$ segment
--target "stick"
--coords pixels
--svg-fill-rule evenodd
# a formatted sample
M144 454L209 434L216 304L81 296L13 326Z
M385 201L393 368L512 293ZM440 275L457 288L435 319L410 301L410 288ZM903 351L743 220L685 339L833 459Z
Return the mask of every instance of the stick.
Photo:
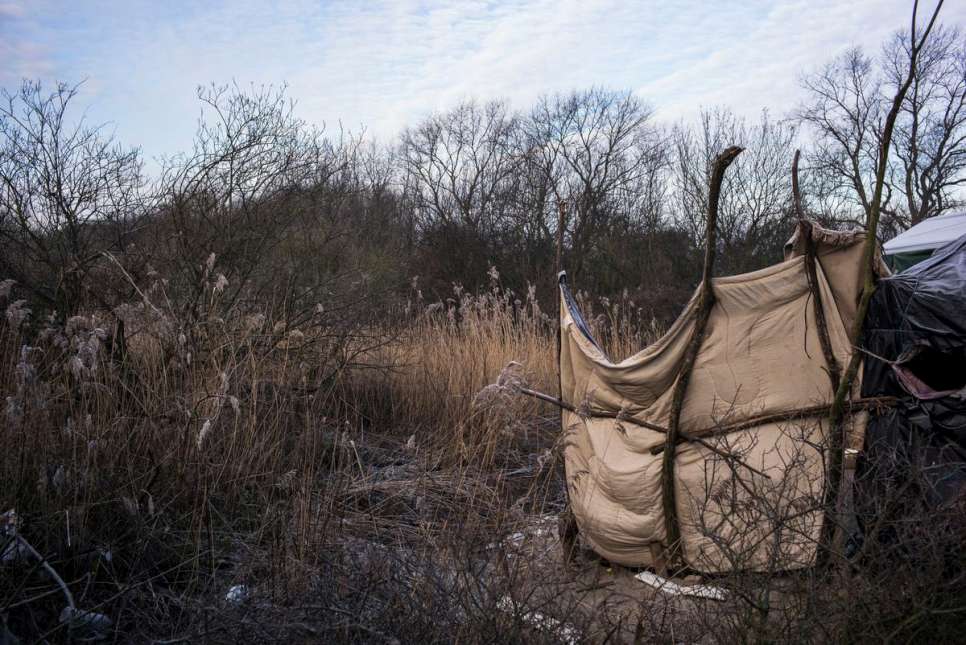
M558 210L558 216L556 242L555 254L556 270L559 274L563 269L562 263L563 261L563 248L564 228L566 224L566 204L558 198L557 202Z
M544 393L524 387L517 388L520 393L527 395L555 405L576 414L580 416L588 416L596 418L607 418L618 419L617 413L603 412L594 413L587 415L583 414L572 405L560 399ZM668 430L660 425L638 420L629 417L619 419L642 427L666 434Z
M787 421L793 421L828 413L831 404L821 404L782 412L762 415L731 424L719 425L713 427L691 432L690 437L695 438L720 436L749 429L762 425ZM863 398L850 402L850 411L857 411L889 407L893 406L899 400L895 397L884 396ZM664 449L659 446L652 449L652 454L656 454Z
M917 41L916 30L916 19L918 4L918 0L913 5L910 35L910 65L905 79L898 89L884 123L878 158L873 195L868 214L867 228L862 260L862 291L851 331L851 343L860 345L867 311L876 286L874 267L878 225L881 208L884 183L894 126L908 90L916 76L918 57L935 23L943 3L939 1L921 37ZM835 504L840 487L843 468L843 439L842 435L846 401L850 395L861 360L859 352L853 352L838 388L829 414L830 454L825 503L826 513L824 518L820 543L827 548L819 552L817 565L822 566L829 564L832 551L838 552L842 550L835 542Z
M792 182L794 203L799 224L799 231L804 243L806 272L812 299L813 309L818 334L833 392L837 391L841 380L841 369L832 348L828 327L818 285L816 247L813 237L813 227L811 222L806 219L803 209L799 184L798 167L800 155L800 150L795 150L792 166Z
M631 417L620 417L614 413L593 413L585 414L580 412L572 405L562 400L544 393L524 387L520 387L517 392L550 403L582 417L613 419L662 433L667 434L668 430L658 425L638 420ZM760 476L771 479L768 474L751 466L733 454L729 453L698 437L679 431L679 438L696 443L704 447L725 459L733 461ZM661 451L665 450L661 446Z
M674 562L680 548L680 530L677 516L674 472L676 443L682 435L680 428L680 418L692 369L703 342L706 328L715 299L712 284L716 247L716 233L720 193L725 171L743 149L737 146L730 146L716 157L711 172L707 215L704 265L696 321L683 361L680 373L675 383L672 398L670 420L662 466L662 496L665 520L667 562Z

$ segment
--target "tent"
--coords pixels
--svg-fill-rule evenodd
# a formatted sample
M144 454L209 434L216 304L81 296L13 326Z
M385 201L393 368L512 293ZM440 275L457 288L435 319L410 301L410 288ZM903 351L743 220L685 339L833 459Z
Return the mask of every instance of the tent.
M966 234L966 212L951 213L935 217L928 218L892 239L884 243L883 250L887 264L894 271L899 272L931 256L935 250Z
M863 346L866 353L863 394L869 396L894 395L899 403L891 409L872 414L857 474L857 496L869 525L882 510L877 508L878 487L901 483L897 488L914 488L919 495L909 503L925 503L934 507L966 501L966 233L935 252L930 258L879 282L866 316ZM952 216L934 218L939 222Z
M600 555L621 565L663 568L669 556L699 572L788 570L814 565L823 519L820 501L826 493L825 457L826 417L834 394L825 347L839 365L846 365L854 349L849 334L859 299L864 232L838 232L801 224L786 248L786 260L756 272L711 280L715 299L680 407L679 426L686 440L668 450L666 442L674 404L675 383L680 377L698 314L699 290L661 340L620 362L612 362L593 338L563 278L560 285L560 396L565 405L561 415L567 490L581 538ZM860 448L868 412L856 379L846 425L848 446ZM673 467L671 478L664 478L666 452ZM889 271L878 261L879 275ZM680 537L670 545L672 531Z

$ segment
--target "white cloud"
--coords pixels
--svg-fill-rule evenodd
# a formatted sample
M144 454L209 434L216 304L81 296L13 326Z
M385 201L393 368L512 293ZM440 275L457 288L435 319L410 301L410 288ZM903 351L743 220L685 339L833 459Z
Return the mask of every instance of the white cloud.
M22 18L25 14L25 9L23 5L17 2L8 1L6 2L0 2L0 18Z
M780 115L799 100L797 76L854 43L873 48L908 20L909 5L899 0L867 0L861 3L793 0L709 4L696 0L632 3L615 0L510 0L503 2L449 0L319 4L303 0L272 8L252 0L167 7L164 3L120 5L93 0L64 8L41 0L27 5L0 3L0 57L5 61L0 82L7 86L21 75L72 80L88 79L84 96L98 120L113 119L122 140L144 144L146 153L172 152L188 146L199 108L194 100L194 86L210 82L288 83L302 117L334 127L340 121L352 130L364 125L384 139L429 111L443 109L466 97L509 99L523 109L541 93L593 85L633 89L657 107L659 116L670 121L693 116L699 107L726 104L747 115L767 106ZM966 7L946 6L943 13L946 23L964 23Z

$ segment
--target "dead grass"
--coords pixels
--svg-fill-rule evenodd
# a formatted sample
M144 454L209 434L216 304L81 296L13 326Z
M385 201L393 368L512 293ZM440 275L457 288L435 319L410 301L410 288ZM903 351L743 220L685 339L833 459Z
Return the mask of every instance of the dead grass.
M425 303L417 291L406 308L400 341L389 344L368 356L372 366L387 366L388 370L353 373L351 398L366 410L390 412L390 416L377 420L384 426L407 429L460 459L489 459L496 451L494 444L509 436L528 438L536 420L556 417L557 411L526 397L507 398L498 406L482 404L480 394L510 363L518 363L519 376L537 390L557 393L557 310L543 311L532 289L522 295L501 288L494 269L489 291L471 295L457 286L445 302ZM585 311L600 313L588 319L593 332L610 356L618 360L640 351L659 337L664 328L653 320L644 318L642 311L625 297L617 303L604 299L593 303L585 296L577 294Z
M465 640L479 640L483 634L520 634L525 624L497 609L513 578L496 544L542 517L554 516L565 504L555 446L557 412L526 398L479 399L478 395L512 361L520 362L526 380L545 391L556 391L554 315L543 313L531 292L517 297L494 282L489 292L470 295L457 288L451 301L432 305L415 298L391 326L338 326L319 319L291 329L277 312L218 313L216 284L205 285L209 314L186 324L166 297L162 281L144 291L144 301L119 310L127 328L123 347L109 316L76 317L65 324L15 316L0 324L0 394L4 399L6 429L0 436L0 509L17 509L17 533L37 548L73 590L78 607L110 616L114 634L135 640L203 633L214 612L228 616L225 591L237 583L262 607L304 606L306 597L324 596L329 604L315 612L314 627L351 640L398 620L396 634L432 633L441 611L456 625L452 593L459 587L476 606L459 608ZM2 566L16 574L0 582L0 612L10 633L64 639L84 632L57 620L65 600L30 558L12 558ZM375 560L435 571L428 581L372 578ZM419 604L405 607L390 591L420 596ZM606 337L608 318L594 319ZM232 633L228 622L215 631Z
M742 577L717 582L735 588L734 602L713 606L656 595L627 571L584 555L571 570L561 564L554 522L566 505L556 410L490 385L499 380L524 378L534 388L555 393L556 315L541 310L533 295L503 291L495 278L489 290L478 295L455 290L451 300L431 305L414 296L390 323L348 325L319 316L293 329L282 312L227 312L185 324L159 292L146 291L147 301L123 312L128 333L125 352L106 316L79 318L59 324L15 316L0 322L0 389L5 424L0 440L0 509L16 509L16 533L35 547L71 591L77 608L109 617L107 630L59 620L67 600L36 559L17 552L8 514L0 525L0 635L55 642L98 636L137 642L607 642L705 640L724 634L740 639L819 640L916 633L933 624L931 600L908 615L890 592L889 569L831 580L809 575L783 582ZM660 329L628 301L591 303L581 299L595 335L616 360L655 341ZM759 591L792 586L794 614L761 603ZM880 619L873 627L843 608L846 597ZM948 574L941 567L920 585Z

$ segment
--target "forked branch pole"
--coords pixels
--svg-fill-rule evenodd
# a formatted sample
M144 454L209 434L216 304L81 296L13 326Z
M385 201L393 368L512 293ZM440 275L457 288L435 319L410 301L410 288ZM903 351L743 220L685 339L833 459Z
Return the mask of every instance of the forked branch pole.
M806 218L802 204L799 180L798 167L800 156L800 150L795 150L792 166L792 182L794 206L798 220L799 232L803 242L806 272L809 286L816 328L833 392L837 392L841 379L841 368L834 354L831 342L829 330L818 281L817 258L817 250L813 234L813 227L811 222Z
M916 75L919 56L936 21L943 2L939 0L921 36L917 36L916 20L918 5L918 0L913 5L910 35L910 52L909 67L905 78L898 88L884 122L877 163L873 195L867 215L867 227L862 259L861 294L850 336L851 341L856 347L861 344L864 322L875 287L875 267L878 225L880 216L884 184L894 127L908 91ZM841 484L843 469L844 423L849 399L861 360L860 352L854 350L837 389L830 411L828 422L830 437L828 472L828 483L824 502L826 511L821 538L818 565L828 564L833 554L839 554L842 549L835 539L836 532L835 509Z
M666 541L665 561L672 564L680 555L680 528L677 514L675 482L675 455L677 443L681 437L680 418L692 370L704 339L706 328L715 299L712 283L713 272L716 253L718 211L721 189L726 169L742 151L741 147L731 146L716 157L711 170L705 236L705 257L700 292L693 331L673 390L669 424L662 464L662 500L665 519Z

